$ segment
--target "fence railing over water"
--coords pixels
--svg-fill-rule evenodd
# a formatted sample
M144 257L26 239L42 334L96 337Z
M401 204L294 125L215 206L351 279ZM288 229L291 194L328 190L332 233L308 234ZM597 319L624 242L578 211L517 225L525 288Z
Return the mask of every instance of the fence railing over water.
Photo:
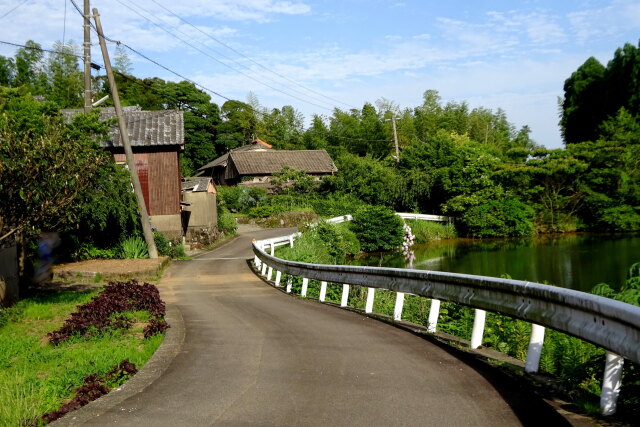
M544 339L545 326L578 337L607 350L600 405L603 414L608 415L615 413L617 399L621 384L621 375L625 358L640 364L640 307L582 292L543 284L507 279L443 272L392 268L310 264L284 260L274 256L275 246L292 245L299 233L253 242L254 260L257 269L270 281L276 271L274 285L279 287L283 273L302 278L301 296L306 297L309 279L321 282L319 301L324 302L328 283L343 284L341 306L347 307L350 285L364 286L368 288L365 312L372 313L376 288L397 292L393 320L401 321L405 294L415 295L431 299L427 330L433 333L437 328L441 300L462 304L476 309L470 345L473 350L482 346L486 311L496 312L532 323L532 331L525 364L525 372L537 372ZM352 220L348 215L328 220L335 223ZM286 292L291 293L291 281L286 284ZM270 254L265 253L268 247Z

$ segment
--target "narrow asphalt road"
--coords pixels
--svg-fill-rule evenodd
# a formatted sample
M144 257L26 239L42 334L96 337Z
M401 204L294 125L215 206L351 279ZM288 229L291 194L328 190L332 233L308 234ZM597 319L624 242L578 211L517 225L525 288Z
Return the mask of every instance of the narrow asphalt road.
M467 425L501 426L524 425L562 425L563 419L544 403L480 363L466 364L455 351L449 351L411 334L370 318L310 301L295 299L265 284L250 271L245 260L252 257L249 240L284 234L283 229L248 233L225 245L193 260L176 262L169 268L160 284L162 296L182 312L186 333L182 347L165 372L145 389L86 422L90 425L164 426L251 425L346 425L355 426L402 425L440 426Z

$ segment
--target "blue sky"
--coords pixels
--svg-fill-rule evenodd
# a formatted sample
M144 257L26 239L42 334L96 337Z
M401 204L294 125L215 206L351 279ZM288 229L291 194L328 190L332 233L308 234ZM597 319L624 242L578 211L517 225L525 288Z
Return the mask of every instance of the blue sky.
M335 106L346 109L384 98L403 108L420 105L424 90L437 89L444 101L467 101L471 107L503 108L515 126L530 125L535 141L551 148L563 146L558 128L557 97L562 95L563 81L591 55L606 64L616 48L627 42L637 44L640 37L640 2L628 0L496 1L470 2L466 1L300 0L93 0L91 6L99 9L106 35L124 42L170 68L227 97L245 101L251 91L263 106L271 108L292 105L309 119L313 113L329 115ZM81 19L69 1L61 0L0 0L0 40L21 43L31 38L46 47L63 38L81 43ZM180 79L131 53L136 77L156 76L170 80ZM14 55L15 48L0 45L0 55ZM222 104L225 100L213 95L213 101ZM189 41L190 47L170 34ZM99 56L97 45L92 52Z

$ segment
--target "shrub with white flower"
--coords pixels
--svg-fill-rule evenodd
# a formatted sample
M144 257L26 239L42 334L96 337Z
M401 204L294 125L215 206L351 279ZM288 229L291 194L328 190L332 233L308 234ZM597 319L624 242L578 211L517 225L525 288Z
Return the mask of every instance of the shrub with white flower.
M405 224L403 225L404 235L402 246L402 252L404 255L406 261L411 267L414 260L415 260L415 256L414 251L410 248L413 246L415 238L409 225Z

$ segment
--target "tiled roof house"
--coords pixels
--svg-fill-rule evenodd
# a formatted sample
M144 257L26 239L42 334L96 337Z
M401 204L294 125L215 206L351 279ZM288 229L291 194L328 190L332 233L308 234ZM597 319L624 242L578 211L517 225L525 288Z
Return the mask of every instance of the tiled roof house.
M184 124L182 111L174 110L143 111L138 107L125 107L123 111L127 125L131 145L148 213L151 218L152 225L159 230L176 237L181 234L180 204L181 198L181 175L178 154L184 147ZM111 127L109 139L100 144L112 153L116 162L125 163L125 154L117 124ZM116 117L114 108L102 108L100 111L101 119L106 120ZM84 110L62 110L63 115L69 119Z
M285 167L303 171L310 175L319 177L336 173L337 169L329 154L324 150L274 150L269 148L260 147L260 142L235 149L200 168L200 176L211 176L217 184L226 185L269 185L271 177Z

